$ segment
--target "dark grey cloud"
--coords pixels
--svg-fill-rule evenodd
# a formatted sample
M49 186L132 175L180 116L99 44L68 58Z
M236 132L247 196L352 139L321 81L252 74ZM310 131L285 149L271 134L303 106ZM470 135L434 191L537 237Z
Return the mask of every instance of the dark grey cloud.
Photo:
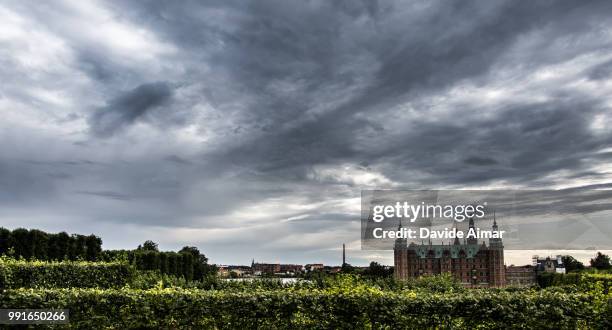
M610 181L610 82L612 3L608 1L572 2L465 1L454 3L439 1L230 1L136 2L114 1L46 5L11 0L0 5L0 26L15 36L0 42L0 73L9 83L0 93L0 105L9 114L0 126L0 202L5 210L19 210L33 220L51 214L71 220L72 228L88 228L95 224L141 228L138 235L158 235L169 247L189 239L227 262L247 258L229 248L248 237L248 243L269 258L299 258L300 253L319 254L332 261L341 242L359 239L353 204L361 188L414 188L511 186L516 187L567 187ZM294 249L283 237L305 237L305 242ZM274 245L293 252L274 257ZM123 245L121 238L110 235L112 244ZM180 230L199 231L193 237Z
M608 61L608 62L603 63L594 67L591 71L589 75L589 78L595 80L604 80L610 78L612 75L612 61Z
M479 166L483 166L492 165L498 164L498 163L495 159L483 157L473 156L465 159L464 162L467 164Z
M94 134L101 137L106 137L111 135L129 125L145 115L149 111L165 104L171 99L173 92L170 86L165 82L156 82L141 85L116 97L109 101L107 105L96 110L89 120L89 123Z
M128 201L132 199L130 196L121 193L110 191L77 191L74 193L80 194L94 196L106 198L123 201Z
M230 74L240 90L255 96L255 103L248 108L248 116L258 119L250 124L263 132L260 137L227 152L229 160L236 163L249 162L259 171L284 173L292 167L299 173L304 166L322 163L368 161L375 157L388 157L398 150L409 150L410 155L441 154L448 149L486 143L481 132L490 132L490 150L500 151L511 143L519 143L523 135L538 129L537 125L554 125L559 116L575 116L564 123L573 125L572 119L587 125L574 109L573 115L565 110L566 98L560 97L549 104L514 105L542 116L541 107L563 109L551 111L540 120L531 113L521 118L509 118L522 127L504 127L504 118L495 118L491 124L475 121L453 123L452 118L444 122L416 127L417 132L403 137L406 142L390 142L384 152L357 152L355 137L370 131L376 137L385 137L385 126L367 118L370 114L384 111L400 98L438 92L462 79L480 77L522 35L552 25L561 28L568 23L561 17L575 18L579 12L596 18L609 7L604 2L587 9L575 4L553 2L534 4L463 4L455 7L436 3L423 9L416 21L430 29L413 31L401 25L393 25L384 21L384 14L374 17L363 14L361 18L368 23L351 31L353 18L340 11L328 10L325 4L301 10L265 3L255 4L214 61ZM308 110L320 105L316 103L330 86L338 87L342 93L361 79L370 84L345 101L320 114L309 115ZM370 78L358 70L339 72L344 61L351 60L351 46L373 57L378 68ZM454 159L428 157L410 168L440 168L437 174L457 175L448 169L463 166ZM486 181L501 173L484 173L466 174L465 182ZM297 89L295 94L269 87L275 80ZM591 28L588 23L573 22L573 32L578 34ZM374 37L362 39L359 34L376 27L382 40ZM589 131L568 132L560 138L576 138L583 132L587 138ZM520 109L504 111L504 116L519 116ZM349 45L343 45L343 31L349 31ZM527 151L515 156L515 162L530 156ZM508 174L521 164L509 162ZM409 165L399 163L392 171L397 172ZM480 136L464 131L469 124ZM393 20L392 8L387 8L388 19ZM464 22L461 28L453 28L456 21ZM554 139L559 146L564 146L564 140ZM450 182L462 182L461 177L454 177ZM583 112L597 106L591 103ZM558 169L570 164L558 163ZM519 167L516 176L524 175ZM546 130L542 135L553 137ZM536 143L535 149L541 147L542 143ZM555 170L547 166L544 171ZM337 44L349 47L331 46Z
M166 161L182 165L191 165L192 163L192 162L188 160L183 158L176 155L170 155L164 158Z

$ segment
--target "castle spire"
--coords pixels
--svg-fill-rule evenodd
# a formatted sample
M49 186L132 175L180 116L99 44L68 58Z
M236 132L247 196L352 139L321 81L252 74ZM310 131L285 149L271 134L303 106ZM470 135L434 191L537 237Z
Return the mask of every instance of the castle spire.
M468 235L467 244L471 245L475 245L478 244L478 239L474 236L469 236L471 235L475 235L476 231L473 217L469 219L469 224Z
M503 245L501 237L497 238L490 238L489 241L489 245L491 248L495 248L499 249L503 248ZM493 224L492 229L493 232L497 232L499 231L496 219L495 210L494 213L494 220Z
M456 235L458 227L457 229L457 223L455 220L454 222L455 236L454 243L452 244L456 245L460 245L460 241L458 235Z

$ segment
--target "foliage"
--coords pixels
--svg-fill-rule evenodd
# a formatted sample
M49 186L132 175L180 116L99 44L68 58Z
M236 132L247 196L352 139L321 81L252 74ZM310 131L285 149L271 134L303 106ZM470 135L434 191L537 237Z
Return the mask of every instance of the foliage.
M369 267L364 270L363 275L366 276L374 278L379 277L383 278L392 277L394 271L393 267L388 267L378 264L380 263L375 262L371 262L369 266Z
M542 274L537 278L542 289L509 288L505 289L465 289L450 273L402 281L391 278L392 270L373 262L366 270L345 264L340 274L308 273L308 279L289 284L277 279L219 280L214 266L208 265L208 259L195 247L185 247L178 252L159 252L156 243L149 241L135 250L100 251L101 241L95 236L69 235L65 233L49 234L35 230L18 229L11 231L0 228L0 252L23 257L19 260L0 256L0 308L66 308L70 310L70 324L63 327L80 328L213 328L318 329L341 328L391 329L450 328L466 329L479 328L612 328L612 274L597 269L567 274ZM27 261L39 256L44 260L69 258L108 261L102 262L67 261L59 262ZM607 256L599 254L591 263L604 267ZM564 259L566 265L573 264L572 260Z
M602 252L597 252L597 254L594 259L591 259L590 262L591 266L597 269L602 270L612 269L612 265L610 262L610 257L607 255L600 253Z
M269 290L246 292L168 288L144 290L125 289L81 289L9 290L0 296L0 308L66 308L70 310L70 327L77 328L217 328L221 329L246 328L284 329L289 328L307 329L354 328L402 328L406 329L451 327L463 329L480 328L506 328L510 326L517 328L606 328L610 325L607 313L612 312L606 302L607 297L583 293L526 290L513 292L486 290L469 290L459 293L425 293L384 291L371 287L350 283L349 277L346 286L319 290Z
M193 279L200 280L206 277L217 273L217 267L213 265L208 264L208 259L205 255L201 253L197 247L189 246L185 246L178 252L185 254L191 254L193 258L194 263L193 274Z
M556 273L541 273L537 275L537 279L538 285L542 288L553 286L570 285L575 285L580 284L582 276L580 273L570 273L566 274Z
M73 287L86 288L115 288L122 287L132 281L134 277L134 271L132 267L124 263L114 262L109 263L91 262L75 262L71 261L55 262L33 261L17 260L5 257L0 257L0 289L19 288L69 288Z
M94 235L87 236L74 234L70 235L64 232L53 234L34 229L30 230L19 228L12 231L4 228L0 228L0 255L33 260L51 261L55 260L88 261L113 261L130 263L139 270L150 271L154 270L164 274L183 277L187 280L201 280L208 277L217 272L216 266L208 264L208 259L195 247L185 247L179 252L159 252L157 243L149 240L134 250L102 250L102 240Z
M184 277L187 281L196 280L200 280L217 273L216 267L207 263L208 259L195 248L191 248L180 252L166 252L151 250L146 250L142 248L134 250L106 250L101 254L100 259L104 261L124 261L134 266L136 269L144 271L157 271L162 274L171 275L178 277Z
M584 264L581 262L577 260L572 256L568 255L562 257L562 261L565 268L567 272L580 271L584 269Z
M605 274L583 274L581 284L583 289L587 289L591 288L597 284L605 294L611 292L612 284L612 274Z
M142 289L161 288L198 288L208 290L220 290L238 292L247 292L277 290L335 290L342 288L367 287L382 291L404 291L427 292L460 292L467 290L450 275L446 274L424 277L408 281L397 281L391 278L371 278L363 276L348 274L328 275L315 280L300 279L294 282L284 282L279 278L245 278L234 280L222 280L215 276L209 276L199 281L190 281L183 278L171 275L161 274L155 271L140 271L130 287Z
M537 278L539 286L543 288L554 286L564 286L573 285L582 291L591 289L595 285L599 285L604 293L608 293L612 285L612 274L606 273L591 273L584 272L580 273L570 273L566 274L552 273L545 273L539 274Z
M412 290L436 292L459 292L465 290L461 283L450 274L446 273L438 275L427 276L403 281L398 281L391 277L371 277L366 275L360 276L361 275L346 274L328 275L318 272L319 276L307 278L316 288L328 288L340 286L347 282L356 283L362 283L384 290L396 291L401 290Z
M369 266L364 268L362 267L355 267L350 264L346 263L343 264L339 273L346 274L358 275L371 278L382 277L392 277L393 273L393 267L384 266L376 262L371 262ZM313 271L309 273L315 273L318 271Z
M154 251L159 251L158 246L158 244L150 240L148 240L144 242L142 246L139 245L137 249L137 250Z
M102 250L102 240L98 237L94 235L87 236L74 234L70 235L64 232L53 234L34 229L29 230L22 228L18 228L12 231L4 228L0 228L0 255L9 255L18 258L22 257L26 259L49 260L81 260L96 261Z
M0 259L0 277L5 289L0 296L0 308L65 308L70 310L70 324L65 327L80 328L207 328L232 329L237 327L281 329L376 328L505 328L509 325L518 328L606 328L611 325L609 317L612 313L611 296L604 288L606 282L609 289L612 274L581 274L584 278L580 288L576 285L539 290L515 289L465 289L449 274L427 277L409 281L396 281L391 278L369 277L344 274L323 277L318 281L301 280L292 284L283 283L280 279L257 279L237 281L223 281L214 276L208 276L199 281L191 281L181 276L162 274L158 271L134 271L132 266L119 262L47 262L16 260L5 258Z
M341 267L341 272L347 274L353 274L357 273L358 269L353 266L347 263L344 263Z

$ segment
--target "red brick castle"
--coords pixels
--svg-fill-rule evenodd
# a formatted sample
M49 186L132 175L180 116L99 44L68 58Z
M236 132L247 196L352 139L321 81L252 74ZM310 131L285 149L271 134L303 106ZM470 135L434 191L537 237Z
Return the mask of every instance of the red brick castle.
M502 238L490 238L488 247L485 242L479 243L477 238L468 238L462 243L455 237L454 243L446 245L419 244L412 243L408 246L406 239L396 239L394 249L394 277L401 280L419 277L423 275L429 275L445 273L450 273L467 287L502 287L506 285ZM469 228L474 231L474 220L469 219ZM493 231L499 230L495 219L492 226Z

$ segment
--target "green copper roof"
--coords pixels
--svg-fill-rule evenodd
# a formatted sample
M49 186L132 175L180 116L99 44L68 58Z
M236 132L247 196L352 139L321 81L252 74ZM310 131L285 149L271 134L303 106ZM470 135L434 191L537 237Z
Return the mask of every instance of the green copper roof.
M418 257L423 258L441 258L445 256L455 259L462 257L462 250L463 252L463 256L467 258L474 258L478 252L480 248L480 246L476 244L471 244L467 245L419 245L408 248L413 249Z

